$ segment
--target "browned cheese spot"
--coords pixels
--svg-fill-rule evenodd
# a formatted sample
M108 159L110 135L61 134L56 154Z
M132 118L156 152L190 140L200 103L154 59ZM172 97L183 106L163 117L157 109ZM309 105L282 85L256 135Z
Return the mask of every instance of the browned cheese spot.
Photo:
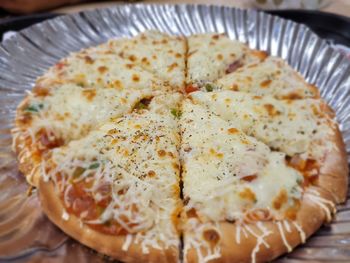
M190 218L198 217L197 213L195 209L196 208L192 208L186 212L187 217ZM186 202L186 199L185 200Z
M253 174L255 175L248 175L241 178L240 180L248 182L251 182L255 180L256 178L257 180L257 175Z
M268 85L270 85L272 81L269 79L264 81L263 80L260 84L261 89L262 88L266 88L270 86Z
M172 222L178 232L180 233L181 229L181 213L183 209L183 206L180 204L176 206L176 207L173 211L171 215ZM180 192L179 189L178 192ZM175 195L178 196L178 194Z
M239 91L238 85L236 84L232 84L231 86L231 90L235 91Z
M297 214L300 208L301 204L300 200L296 199L294 199L294 204L286 209L284 215L285 213L285 217L289 219L294 221L295 220L297 219Z
M240 139L241 143L244 144L249 145L250 143L247 139L243 138L244 139Z
M179 170L180 168L179 164L175 162L173 162L172 165L175 170Z
M273 117L278 115L281 113L271 104L267 104L263 105L263 106L269 115L269 116Z
M192 148L188 146L189 147L185 147L184 150L184 151L188 153L189 152L193 149Z
M148 65L150 64L149 60L145 57L144 56L141 60L142 63Z
M262 61L266 58L267 58L268 55L267 52L263 51L254 50L253 52L252 50L252 55L257 57Z
M239 196L243 199L245 199L249 201L255 202L257 201L255 193L249 188L244 188L244 190L239 193Z
M313 85L310 84L309 86L308 84L309 90L312 94L314 97L319 97L319 88L318 90L317 86Z
M285 189L282 189L279 193L274 199L272 203L274 209L278 210L288 201L288 197L287 192Z
M149 178L150 177L153 178L151 177L155 177L156 174L155 171L151 170L150 171L149 170L147 174Z
M235 134L239 133L239 130L235 128L229 128L228 131L229 134Z
M85 56L84 59L87 64L93 64L94 62L94 60L89 56Z
M129 58L130 61L135 62L137 60L136 56L132 55L130 55Z
M292 92L287 95L282 97L284 99L291 100L302 99L303 97L299 94L295 92Z
M98 66L98 71L102 74L108 71L108 68L105 66L100 66L99 68Z
M134 82L139 82L140 81L140 77L136 74L133 74L132 79Z
M120 80L116 80L112 82L112 84L113 88L120 89L124 88L123 87L123 85L121 81Z
M94 89L87 89L82 91L83 95L84 96L86 97L88 101L92 101L96 95L96 90Z
M320 118L324 117L324 114L321 109L314 104L312 104L311 107L314 115L318 117L322 117Z
M168 66L168 70L167 71L169 72L176 68L177 66L178 68L178 64L176 62Z
M45 97L49 95L50 95L49 89L45 87L39 86L41 85L36 85L33 89L33 93L37 96L41 97Z
M159 149L158 154L160 157L164 157L166 155L166 151L162 150L160 150Z

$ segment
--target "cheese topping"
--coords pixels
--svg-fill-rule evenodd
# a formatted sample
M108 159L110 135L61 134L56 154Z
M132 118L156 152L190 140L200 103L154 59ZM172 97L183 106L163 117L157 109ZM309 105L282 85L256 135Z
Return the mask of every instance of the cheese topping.
M206 93L202 92L191 93L191 97L194 102L202 105L215 114L228 121L249 135L255 137L274 149L280 150L290 156L297 154L302 155L305 159L310 158L322 161L325 154L334 147L333 143L325 138L329 138L333 133L332 128L333 120L327 115L324 102L312 99L298 100L277 100L270 96L257 96L240 92L228 91Z
M18 116L19 128L12 131L14 144L16 147L21 161L29 160L34 166L27 178L29 182L35 185L38 179L35 175L36 167L35 161L40 160L47 150L63 145L72 140L81 138L97 127L101 124L113 118L119 117L126 113L130 112L136 103L144 98L152 97L156 93L149 89L145 88L141 90L130 90L126 89L120 90L105 88L89 89L73 84L63 84L59 88L55 88L50 95L44 96L38 96L34 94L29 94L26 105L22 105L22 109L18 110Z
M285 162L285 154L280 152L273 152L264 144L234 128L230 124L199 105L195 105L188 99L183 102L181 125L182 142L181 149L181 156L183 164L184 197L190 199L184 209L188 210L195 208L198 218L216 221L243 219L245 213L259 209L268 209L276 219L284 218L284 210L294 205L293 197L299 199L302 193L302 189L299 185L303 180L302 175L297 171L287 166Z
M119 90L104 88L90 89L81 87L74 84L64 84L52 92L52 95L43 97L33 96L29 96L28 107L38 107L38 112L30 112L32 118L31 129L34 134L41 129L45 129L50 131L58 137L62 138L66 141L79 138L87 134L91 129L113 117L118 117L125 113L130 112L135 104L142 99L153 95L152 90L146 88L142 90L129 90L127 89ZM28 110L24 109L24 114L28 114ZM87 92L94 95L86 96Z
M265 58L266 54L263 52L252 51L244 44L238 41L232 40L222 34L199 34L188 37L188 45L187 64L188 68L187 77L187 85L192 83L201 85L210 82L214 81L228 73L233 72L238 68L243 65L251 63L256 63Z
M62 60L48 71L45 75L38 79L36 86L40 88L47 88L52 89L52 86L56 86L63 83L71 82L83 87L100 88L100 87L114 89L118 91L125 89L144 89L145 87L162 90L170 89L165 82L157 78L152 74L129 60L122 58L112 50L107 48L108 44L101 44L103 45L93 48L87 49L77 53L73 53L68 57Z
M235 91L247 92L261 96L265 95L274 96L281 99L290 99L311 98L319 96L316 88L306 83L303 78L284 61L280 58L274 57L268 57L260 63L257 63L244 66L229 74L215 81L215 85L220 89L227 89Z
M168 83L175 88L180 88L184 85L185 79L185 59L186 43L183 37L170 36L156 31L148 31L131 39L115 40L111 40L108 44L111 49L125 59L140 66L150 72L156 75L160 79Z
M180 204L179 193L179 160L177 148L179 144L179 139L176 121L170 112L170 106L176 106L181 95L174 93L167 110L158 108L157 102L165 99L160 98L150 104L149 110L143 110L126 115L109 123L105 124L82 139L73 141L66 146L52 151L52 156L45 168L46 176L54 182L57 191L62 194L62 198L66 209L79 216L81 221L89 226L100 225L107 228L114 225L122 229L119 233L135 233L135 242L141 242L144 253L148 253L148 247L160 247L177 246L179 241L176 231L176 227L172 218L174 212ZM125 250L130 244L130 236L124 245ZM75 191L83 191L84 193L77 197ZM79 190L79 185L85 185Z

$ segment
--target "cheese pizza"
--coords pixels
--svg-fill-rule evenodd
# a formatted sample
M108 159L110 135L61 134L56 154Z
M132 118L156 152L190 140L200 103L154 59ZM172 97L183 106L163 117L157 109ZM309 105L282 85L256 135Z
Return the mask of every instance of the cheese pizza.
M98 252L124 262L268 262L302 244L325 223L331 222L336 212L336 205L347 200L348 167L344 143L332 110L321 97L317 88L307 82L282 59L268 56L266 52L255 50L222 34L202 34L185 37L172 36L150 30L132 38L113 39L103 44L73 53L56 64L37 80L35 86L18 107L13 134L13 147L18 156L19 167L30 184L37 188L42 207L48 218L68 235Z

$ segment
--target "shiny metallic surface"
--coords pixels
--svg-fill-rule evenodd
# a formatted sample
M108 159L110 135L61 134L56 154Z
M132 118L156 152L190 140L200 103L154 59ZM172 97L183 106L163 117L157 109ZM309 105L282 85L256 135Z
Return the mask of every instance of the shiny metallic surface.
M32 88L36 78L42 74L52 65L70 52L75 51L104 42L111 38L135 35L147 29L157 29L167 33L187 35L206 32L226 32L230 38L246 42L250 47L265 50L270 54L284 58L311 83L319 87L323 98L330 104L335 111L342 131L350 162L350 59L329 47L326 42L318 37L305 26L263 13L252 10L243 10L226 7L193 5L139 5L122 5L106 9L89 11L60 17L35 25L20 32L0 45L0 257L0 261L21 262L104 262L104 258L72 240L50 223L42 213L35 191L27 198L27 185L18 171L15 156L11 151L11 139L10 130L13 126L16 106L24 96L26 91ZM309 240L290 254L277 260L281 262L297 263L302 262L350 262L350 203L338 207L337 218L329 225L322 228Z

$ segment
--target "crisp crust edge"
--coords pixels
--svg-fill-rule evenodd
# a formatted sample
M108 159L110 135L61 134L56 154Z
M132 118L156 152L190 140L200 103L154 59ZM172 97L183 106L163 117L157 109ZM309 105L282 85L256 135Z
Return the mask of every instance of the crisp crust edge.
M41 178L38 185L39 189L39 196L42 208L44 212L53 223L61 229L61 230L81 243L101 253L125 262L177 262L179 257L179 248L173 247L166 249L159 249L149 248L149 254L143 254L141 244L136 244L132 242L127 250L124 252L122 248L126 238L125 236L114 236L101 233L92 229L85 225L81 225L79 219L75 216L70 214L68 219L66 222L62 217L64 208L60 199L56 194L54 186L52 182L46 182Z
M218 227L218 228L221 233L220 241L221 257L209 262L232 262L232 258L236 262L254 262L252 254L257 242L257 238L249 232L247 236L241 232L239 244L236 239L236 231L240 231L236 223L221 222ZM268 247L261 243L255 257L255 262L268 262L289 251L288 250L282 237L277 223L272 221L260 222L261 226L271 233L263 239L268 245ZM302 228L306 238L310 237L316 230L318 230L327 219L327 213L317 204L313 202L308 198L303 198L300 209L297 215L295 222ZM289 220L290 231L287 231L283 226L285 238L291 248L294 248L303 242L302 235L294 224ZM197 252L194 248L190 248L186 255L187 262L198 262ZM332 195L328 192L321 189L317 189L321 197L327 200L332 200ZM261 234L262 232L258 225L250 223L251 224L246 224L253 232ZM329 205L325 205L331 210L334 208ZM186 234L191 235L191 233Z

